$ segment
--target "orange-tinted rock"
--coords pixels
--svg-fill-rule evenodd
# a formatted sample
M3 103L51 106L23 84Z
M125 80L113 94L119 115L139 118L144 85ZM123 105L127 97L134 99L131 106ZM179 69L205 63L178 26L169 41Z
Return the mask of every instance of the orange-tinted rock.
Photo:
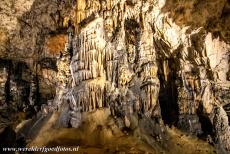
M57 35L56 35L48 38L46 42L46 48L49 54L54 55L59 55L61 51L63 51L65 47L65 43L67 42L67 35L61 34Z

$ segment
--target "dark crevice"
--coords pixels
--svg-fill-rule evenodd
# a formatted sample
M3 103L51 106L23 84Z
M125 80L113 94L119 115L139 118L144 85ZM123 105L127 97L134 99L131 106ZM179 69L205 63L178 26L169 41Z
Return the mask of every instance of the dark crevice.
M201 125L202 132L201 136L198 137L206 139L209 134L210 136L214 137L213 126L208 115L203 112L203 105L201 104L200 103L197 111L197 114L199 118L199 121Z
M10 61L7 66L7 70L8 74L7 79L5 86L5 94L6 104L9 104L10 102L10 82L11 78L10 80L11 74L12 62Z
M67 28L63 27L58 27L55 31L51 31L48 33L51 37L54 36L62 34L67 34L66 30L67 32Z
M40 96L40 91L39 82L39 78L37 70L36 69L36 74L34 78L34 80L36 87L35 94L34 98L35 96L35 103L38 103L39 106L42 104Z
M134 63L137 64L138 64L140 48L140 33L141 35L140 28L140 24L134 19L129 19L125 20L125 25L124 25L125 27L126 45L130 45L128 44L135 46ZM127 55L130 56L132 55Z
M160 83L159 102L160 103L161 111L162 118L165 124L172 125L176 125L178 118L179 113L178 112L178 108L177 99L178 95L176 81L177 77L176 68L178 66L175 60L171 58L172 59L167 59L168 63L169 72L167 77L165 75L163 72L164 72L163 63L164 63L162 59L157 62L159 62L159 66L158 75L160 82Z
M41 68L51 69L55 71L58 71L57 68L56 60L57 62L56 58L52 58L46 57L48 58L44 58L39 61L38 64L40 64Z

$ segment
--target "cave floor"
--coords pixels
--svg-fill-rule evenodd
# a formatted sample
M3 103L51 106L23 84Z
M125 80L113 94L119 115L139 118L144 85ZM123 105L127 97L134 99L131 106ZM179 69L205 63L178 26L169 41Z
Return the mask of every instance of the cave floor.
M215 148L206 142L195 137L190 136L183 133L175 128L167 128L169 136L168 140L164 146L157 143L151 146L145 142L142 134L137 130L130 133L122 131L118 128L114 121L114 119L109 116L109 114L103 111L97 111L87 116L83 121L82 125L78 128L55 128L54 124L60 114L55 113L50 117L46 123L37 133L36 137L32 140L28 141L28 147L36 146L39 147L45 146L48 147L54 147L58 146L65 147L79 147L77 152L62 152L69 154L73 153L82 154L145 154L181 154L179 153L188 154L209 154L216 153Z

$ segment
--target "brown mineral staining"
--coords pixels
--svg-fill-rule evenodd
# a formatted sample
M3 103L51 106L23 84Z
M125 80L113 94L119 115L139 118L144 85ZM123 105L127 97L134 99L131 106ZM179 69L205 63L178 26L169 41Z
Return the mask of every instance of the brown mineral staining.
M5 50L5 45L7 40L7 36L5 32L0 28L0 50ZM0 52L0 56L4 56L6 52Z
M65 46L65 44L67 41L67 35L63 34L57 34L59 35L52 36L48 38L47 39L46 43L46 47L48 51L49 54L56 55L60 54L60 52L64 50Z
M3 29L0 28L0 46L3 46L5 43L7 38L6 33Z

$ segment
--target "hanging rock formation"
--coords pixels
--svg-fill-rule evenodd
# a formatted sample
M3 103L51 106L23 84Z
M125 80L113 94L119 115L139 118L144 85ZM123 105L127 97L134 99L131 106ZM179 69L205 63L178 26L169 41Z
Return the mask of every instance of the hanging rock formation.
M229 52L230 46L224 41L214 37L212 33L200 26L182 27L177 26L167 15L160 12L164 5L163 1L86 1L82 0L77 2L75 17L73 20L76 22L76 33L73 39L73 55L71 64L73 97L71 102L75 102L74 106L81 109L82 112L89 112L104 107L110 107L112 115L122 117L126 126L129 126L130 114L137 113L142 114L150 118L163 118L166 123L175 123L180 128L193 134L199 135L204 133L218 137L215 143L220 143L225 150L229 150L229 141L228 137L229 131L229 127L227 117L222 107L229 103L220 92L220 88L229 91L229 82L228 78L229 66ZM222 123L227 128L223 131L216 127L217 123ZM171 99L162 100L165 92ZM174 118L167 120L169 116L174 116ZM208 124L212 127L207 130ZM220 137L219 133L226 137Z
M53 0L49 2L44 0L30 0L23 4L24 0L7 1L3 0L0 4L0 17L3 21L0 25L0 63L0 110L5 110L10 105L15 106L15 112L21 111L26 113L30 112L33 115L41 109L44 113L62 111L61 120L64 127L80 127L82 114L96 111L105 108L109 108L112 116L116 121L118 126L122 129L132 129L134 125L144 126L141 122L136 125L132 117L137 117L137 121L144 119L154 125L151 129L146 128L146 130L154 130L152 135L159 141L165 134L165 125L175 126L192 135L210 137L221 153L228 153L230 149L230 127L229 123L230 107L230 68L229 62L230 41L229 34L230 4L227 0L198 1L196 0L186 1L152 0L62 0Z

